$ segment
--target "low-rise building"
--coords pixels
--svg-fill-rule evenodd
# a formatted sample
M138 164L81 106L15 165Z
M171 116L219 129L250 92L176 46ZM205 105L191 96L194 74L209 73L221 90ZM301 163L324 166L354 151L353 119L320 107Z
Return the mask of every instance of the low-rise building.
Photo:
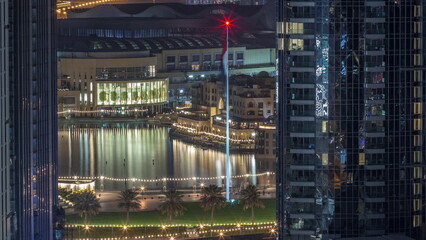
M126 113L139 114L139 111L147 111L150 113L162 112L162 108L168 101L168 78L161 78L156 76L156 58L148 55L150 54L142 52L138 54L111 53L107 55L96 53L61 53L59 61L59 72L58 85L60 96L68 90L73 93L73 97L78 99L77 110L81 112L80 116L97 115L103 112L106 113L119 114ZM63 100L70 100L70 97L63 96ZM78 91L78 97L75 96Z
M231 142L245 145L253 150L256 137L256 129L269 117L275 114L275 79L263 73L256 76L240 75L231 77L230 86L230 102L231 106L230 117L230 136ZM211 80L202 82L193 88L193 108L182 111L178 118L178 123L174 125L179 129L184 130L193 135L203 135L224 141L226 134L226 116L223 92L223 82L218 80Z

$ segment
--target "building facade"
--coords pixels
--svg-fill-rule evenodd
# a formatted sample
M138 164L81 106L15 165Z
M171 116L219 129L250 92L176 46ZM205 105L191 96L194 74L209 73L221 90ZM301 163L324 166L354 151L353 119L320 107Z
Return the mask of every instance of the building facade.
M10 36L9 46L10 52L10 119L9 124L11 164L11 208L13 212L11 223L12 239L45 240L54 239L54 209L57 203L57 118L56 53L54 24L55 18L56 1L47 0L41 1L14 0L9 2Z
M58 94L60 106L63 106L65 113L69 110L74 111L76 116L100 115L99 110L109 110L113 111L146 110L152 113L161 111L163 105L167 104L168 100L168 78L158 78L156 73L157 59L144 53L132 54L120 53L114 58L114 53L103 55L92 53L90 57L85 54L70 57L62 56L59 60Z
M424 144L424 54L424 29L423 22L425 1L418 0L390 1L371 0L341 1L333 0L299 1L286 0L279 1L277 30L278 40L278 136L277 211L280 239L336 239L347 237L379 236L396 233L401 233L416 239L425 239L420 230L425 221Z
M10 191L9 187L10 183L10 174L9 176L10 167L9 158L10 160L9 147L9 82L8 43L9 37L8 33L9 29L8 24L9 21L8 16L8 0L1 0L0 3L0 127L0 183L0 239L10 240L10 220L9 216L10 210Z
M256 128L275 112L275 78L271 77L264 73L261 73L256 76L242 75L231 76L230 85L230 103L231 107L230 116L230 140L241 148L246 149L255 149L254 141L256 137ZM193 102L192 109L184 109L179 112L178 118L178 122L174 125L178 130L199 136L212 137L213 139L224 140L226 135L226 118L224 101L223 97L224 89L224 85L222 81L216 80L203 81L192 88L192 98Z
M92 38L79 38L74 41L62 39L58 62L59 66L58 80L60 111L76 109L83 111L95 111L99 109L125 108L138 106L145 107L150 110L153 105L157 109L153 112L161 112L162 106L168 102L170 108L181 107L191 102L191 89L200 82L221 75L221 55L223 39L219 37L200 36L196 37L129 39ZM230 74L240 74L255 75L263 71L273 75L275 71L274 61L275 57L275 49L265 46L246 44L241 44L234 41L229 49L229 58ZM139 98L135 95L126 97L124 104L122 99L112 101L104 99L105 93L101 97L100 93L104 92L108 94L116 89L132 89L129 84L147 82L147 88L152 88L149 83L156 79L154 87L159 84L161 89L168 91L168 98L159 95L158 99L143 99L147 96L139 94ZM75 98L74 91L79 91L81 96ZM165 79L169 79L167 89L162 85L167 85ZM118 94L114 99L120 98L122 94ZM114 83L125 84L119 86ZM69 104L61 104L65 101ZM215 98L213 102L219 100ZM78 99L80 103L77 107Z

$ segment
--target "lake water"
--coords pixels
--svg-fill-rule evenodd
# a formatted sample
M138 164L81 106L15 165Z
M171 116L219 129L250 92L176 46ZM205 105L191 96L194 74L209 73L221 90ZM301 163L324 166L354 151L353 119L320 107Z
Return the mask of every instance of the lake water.
M225 153L216 150L199 148L194 145L170 138L168 134L169 128L152 125L146 123L130 124L125 124L83 125L61 125L59 132L59 176L85 176L90 177L101 176L117 178L138 178L151 179L174 178L213 177L225 176ZM255 174L274 171L275 166L273 161L256 161L254 154L231 154L231 171L233 175ZM275 180L274 175L257 177L253 176L233 179L233 186L237 188L241 187L242 183L248 181L263 186L274 184ZM223 179L210 180L169 182L170 186L181 188L191 188L195 185L206 184L212 184L223 185ZM125 187L125 183L104 180L103 189L108 190L121 190ZM142 184L148 188L163 188L163 182ZM129 181L127 186L138 187L143 183ZM96 188L101 188L99 181Z

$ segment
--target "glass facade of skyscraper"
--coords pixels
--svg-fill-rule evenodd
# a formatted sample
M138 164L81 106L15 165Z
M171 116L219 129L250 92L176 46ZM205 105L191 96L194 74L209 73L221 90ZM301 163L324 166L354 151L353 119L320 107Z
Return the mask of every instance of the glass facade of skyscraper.
M7 0L0 0L0 239L6 240L10 239L10 218L8 217L10 210L9 167L9 131L9 81L8 46L8 7Z
M122 106L129 106L153 104L163 104L167 102L168 98L168 80L164 79L150 80L145 80L125 82L126 81L116 82L111 82L97 81L97 106L109 106L113 105Z
M11 191L11 225L12 239L21 240L47 240L54 239L54 209L57 203L57 108L56 51L54 29L56 1L50 0L37 1L19 0L9 0L9 29L10 89L10 117L8 133L10 137L10 156L7 160L10 167L11 182L8 187Z
M278 41L278 138L277 213L279 225L280 239L311 239L315 237L323 239L336 239L344 237L377 236L401 232L416 239L421 239L421 227L425 221L424 154L424 136L422 128L424 124L424 54L423 21L425 1L417 0L388 1L374 0L350 0L346 1L330 0L284 0L279 2L277 29Z

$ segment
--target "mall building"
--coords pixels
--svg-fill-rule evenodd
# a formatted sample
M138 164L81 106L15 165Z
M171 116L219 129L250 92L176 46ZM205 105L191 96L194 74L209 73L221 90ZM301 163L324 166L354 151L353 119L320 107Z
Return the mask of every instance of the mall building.
M201 81L217 77L221 74L221 55L223 39L219 37L191 37L128 39L92 38L79 38L71 44L66 40L60 41L60 50L58 54L58 82L59 112L66 114L73 113L77 116L87 116L111 113L116 114L124 114L128 113L141 115L142 111L151 114L161 113L165 109L175 108L191 102L191 89ZM242 74L253 75L262 71L274 74L275 49L257 45L243 44L231 40L229 51L229 66L231 75Z

